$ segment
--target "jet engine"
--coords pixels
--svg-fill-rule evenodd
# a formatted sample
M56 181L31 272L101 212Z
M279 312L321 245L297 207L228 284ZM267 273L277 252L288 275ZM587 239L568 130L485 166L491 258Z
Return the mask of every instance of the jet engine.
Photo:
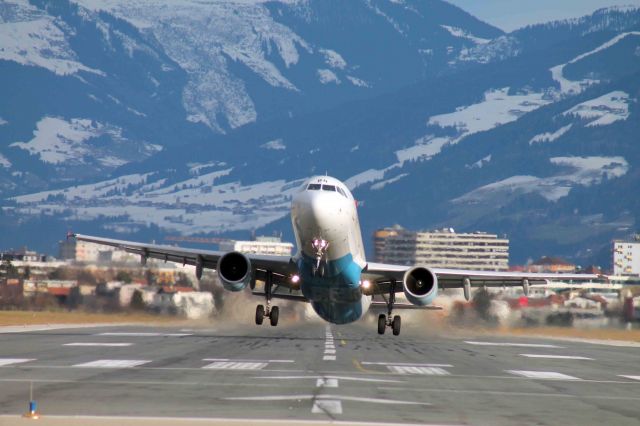
M436 276L430 269L423 267L415 267L410 269L404 274L403 281L404 293L408 301L415 305L424 306L431 304L437 295L438 293L438 285Z
M235 292L243 290L250 283L252 276L251 264L249 259L241 253L237 252L229 252L219 258L217 265L217 272L221 282L226 290Z

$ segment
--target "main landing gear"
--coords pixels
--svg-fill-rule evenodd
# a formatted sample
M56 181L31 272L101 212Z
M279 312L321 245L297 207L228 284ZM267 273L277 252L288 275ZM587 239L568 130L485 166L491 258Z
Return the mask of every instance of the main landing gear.
M401 317L398 315L392 316L393 307L395 302L396 281L392 279L390 286L388 300L385 300L387 304L388 315L380 314L378 318L378 334L383 335L388 327L392 329L393 335L397 336L400 334L401 326Z
M265 289L266 307L261 304L256 307L255 319L256 325L261 325L263 322L265 317L269 318L271 326L277 326L279 317L279 310L278 306L271 307L272 290L273 282L273 277L272 272L268 271L266 274L265 285Z

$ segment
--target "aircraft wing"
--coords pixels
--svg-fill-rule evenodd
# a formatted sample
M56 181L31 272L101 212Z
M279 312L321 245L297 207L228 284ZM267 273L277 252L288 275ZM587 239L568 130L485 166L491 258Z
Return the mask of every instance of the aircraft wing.
M202 268L216 269L218 261L226 252L184 248L176 246L148 244L136 242L104 238L79 234L68 234L78 240L115 247L130 253L140 255L143 263L149 258L197 266L201 264ZM296 273L297 269L290 256L281 256L246 254L256 272L269 271L286 279L292 274ZM285 285L290 281L287 279L278 280L279 285ZM255 277L261 279L260 274Z
M588 281L601 279L601 276L594 274L568 274L513 272L503 272L434 268L429 268L437 277L438 285L440 289L457 288L465 288L466 283L470 287L493 287L514 286L545 285L552 281ZM388 293L391 280L402 283L405 272L413 266L405 266L374 263L369 263L364 272L367 279L376 282L374 289L374 294L381 293ZM403 291L403 286L399 285L395 291Z

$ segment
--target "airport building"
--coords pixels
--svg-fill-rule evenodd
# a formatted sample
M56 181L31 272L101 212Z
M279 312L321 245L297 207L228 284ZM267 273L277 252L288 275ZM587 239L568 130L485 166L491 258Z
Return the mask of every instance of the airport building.
M617 240L613 242L613 272L615 276L640 276L640 235L633 241L625 241Z
M251 254L286 256L291 256L293 248L293 244L288 242L282 242L279 237L258 236L253 241L237 241L231 240L223 242L220 242L219 247L220 251L237 251L242 253Z
M483 232L463 233L457 233L451 228L433 231L409 231L397 225L393 227L381 229L374 233L374 245L376 262L404 265L410 265L419 264L431 267L469 269L492 271L507 271L509 258L509 240L496 235Z

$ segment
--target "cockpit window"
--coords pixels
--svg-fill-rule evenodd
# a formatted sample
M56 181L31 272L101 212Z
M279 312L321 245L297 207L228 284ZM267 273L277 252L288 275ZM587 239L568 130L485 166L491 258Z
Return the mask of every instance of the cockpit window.
M333 185L328 185L324 184L326 185L322 185L322 190L327 191L331 191L335 192L336 191L336 187Z
M337 187L337 191L343 196L346 198L348 198L345 193L342 189L343 188Z
M321 184L309 184L307 188L307 190L320 190L321 188Z

